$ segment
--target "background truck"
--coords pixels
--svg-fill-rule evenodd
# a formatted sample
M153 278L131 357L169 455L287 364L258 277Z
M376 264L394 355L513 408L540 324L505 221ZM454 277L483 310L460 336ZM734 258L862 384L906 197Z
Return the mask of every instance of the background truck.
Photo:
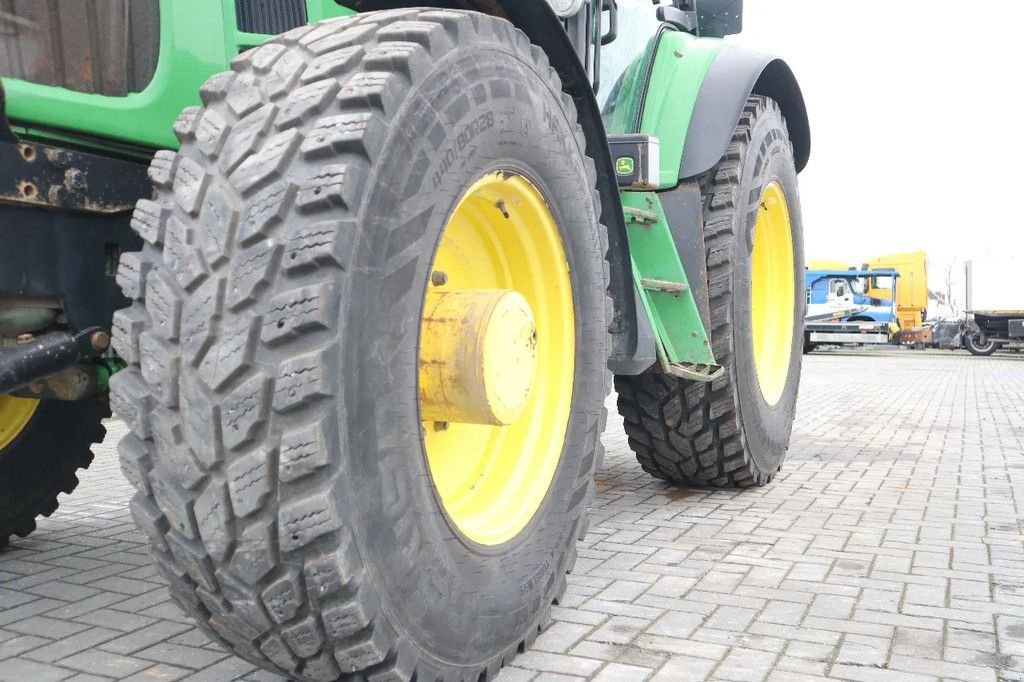
M805 276L806 293L805 344L805 353L822 344L885 344L890 342L899 331L896 309L895 296L899 273L893 270L815 270L808 269ZM888 295L885 299L874 296L886 287Z
M998 349L1024 349L1024 300L1019 289L1016 285L1017 275L1024 264L1020 257L1010 256L967 260L964 266L965 286L966 318L963 322L962 345L974 355L985 356L991 355Z
M895 270L900 274L896 283L895 298L899 328L904 329L912 329L921 326L927 319L929 297L927 267L927 257L924 250L904 253L884 255L867 261L862 268L866 270ZM885 278L868 280L867 295L884 300L894 298L889 283Z
M251 662L294 679L487 680L532 642L567 585L601 461L606 397L613 376L629 442L645 471L672 483L738 487L767 484L780 468L790 438L801 365L803 247L797 174L810 158L810 128L797 81L783 60L723 41L742 26L737 0L682 0L656 7L641 0L447 0L412 8L397 0L71 0L4 4L0 150L0 542L28 533L88 464L110 402L131 431L118 445L123 472L138 490L130 506L174 599L212 639Z
M856 264L835 260L812 260L809 264L810 270L896 270L899 274L894 297L890 282L884 277L868 280L865 294L870 297L882 300L895 300L896 305L897 323L902 330L910 330L921 326L927 318L928 302L929 297L926 252L916 251L881 256Z

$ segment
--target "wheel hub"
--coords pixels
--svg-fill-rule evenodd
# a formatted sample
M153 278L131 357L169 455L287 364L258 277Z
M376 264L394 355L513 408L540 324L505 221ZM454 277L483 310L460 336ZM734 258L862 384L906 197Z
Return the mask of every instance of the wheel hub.
M511 290L455 290L429 294L427 298L421 338L420 379L421 416L425 420L440 423L458 422L472 424L509 425L519 419L525 411L535 380L537 365L537 332L531 308L523 295Z
M791 359L794 321L795 283L792 227L787 199L780 184L773 181L766 187L762 196L755 225L751 261L751 315L755 368L763 399L770 405L777 404L783 393L788 378Z
M572 285L562 236L550 206L537 186L520 173L502 171L485 174L468 187L447 220L431 267L420 330L419 367L419 402L424 450L432 484L448 520L467 540L492 547L510 541L526 528L545 500L560 461L569 421L575 373L575 316Z

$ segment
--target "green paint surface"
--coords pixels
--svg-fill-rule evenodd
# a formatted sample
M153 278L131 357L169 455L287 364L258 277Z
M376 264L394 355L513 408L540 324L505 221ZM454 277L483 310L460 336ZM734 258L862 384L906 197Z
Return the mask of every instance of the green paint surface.
M677 186L687 135L699 92L710 67L724 44L720 39L699 38L687 33L665 30L659 39L653 39L627 70L606 111L605 121L611 135L642 133L658 137L660 145L659 190ZM708 337L691 292L649 291L642 286L643 279L688 283L658 195L652 192L623 191L621 197L624 206L649 212L657 216L657 223L646 225L630 222L627 227L635 284L658 339L658 355L672 363L715 364Z
M654 61L639 129L634 132L657 136L660 141L660 164L659 187L668 188L677 185L687 135L699 92L710 67L724 45L720 38L698 38L683 32L666 32L659 42Z
M178 142L172 131L172 124L179 113L187 106L200 104L198 88L211 75L228 69L231 60L240 50L260 44L272 36L244 33L236 29L234 3L214 0L161 0L160 54L154 78L142 92L120 97L81 93L55 87L35 84L16 79L4 79L7 102L7 115L17 125L20 132L61 141L74 141L76 134L153 147L177 148ZM355 13L329 0L307 0L307 10L310 22ZM61 135L34 127L60 129ZM94 140L90 139L89 147L103 147Z
M657 336L659 356L667 358L669 362L712 365L716 364L696 303L691 292L650 291L642 285L644 280L657 280L689 285L658 195L653 192L623 192L622 199L624 207L643 211L657 218L652 224L630 222L627 210L627 236L630 248L635 285Z

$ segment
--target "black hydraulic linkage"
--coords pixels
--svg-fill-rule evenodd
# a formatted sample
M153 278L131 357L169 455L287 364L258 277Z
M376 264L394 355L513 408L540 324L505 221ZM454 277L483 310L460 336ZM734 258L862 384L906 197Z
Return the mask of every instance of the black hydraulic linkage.
M100 355L106 351L110 343L109 332L97 327L92 327L77 333L55 332L38 336L29 341L10 347L0 348L0 395L8 394L26 385L67 369L83 361Z

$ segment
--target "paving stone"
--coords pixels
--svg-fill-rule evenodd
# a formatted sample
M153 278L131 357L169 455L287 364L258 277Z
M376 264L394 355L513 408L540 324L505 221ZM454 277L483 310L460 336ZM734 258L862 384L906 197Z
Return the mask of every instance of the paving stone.
M75 634L34 649L26 654L31 659L42 662L54 662L94 647L117 636L118 632L102 628L92 627Z
M0 663L0 682L54 682L67 679L75 675L75 671L23 658L16 658Z
M192 671L188 669L172 666L165 664L156 664L128 677L124 678L122 682L174 682L188 676ZM232 678L218 678L225 680Z
M714 675L715 679L734 680L738 682L751 682L755 680L763 680L769 673L778 656L770 653L734 647L715 670Z
M6 639L0 643L0 668L5 661L13 660L20 654L37 648L53 642L50 639L32 635L26 635L22 634Z
M903 656L894 654L891 658L889 665L891 669L910 672L923 671L950 679L965 680L969 682L995 682L997 678L997 671L989 667L983 667L943 661L928 662L922 666L922 661L916 658Z
M559 653L564 653L592 630L591 626L565 622L555 622L539 635L533 647L538 650Z
M693 613L672 611L664 615L657 620L645 631L649 634L684 638L688 636L706 620L703 615Z
M538 678L540 674L535 671L531 671L516 667L507 667L502 670L500 676L502 682L528 682Z
M588 676L596 672L601 667L602 662L598 660L530 650L516 659L517 666L544 673L557 673L573 675Z
M229 680L234 680L256 671L256 667L249 663L237 657L229 657L191 673L183 678L184 682L223 682Z
M90 650L81 652L63 659L58 663L62 666L115 678L123 678L152 666L151 662L99 650Z
M53 639L59 639L70 636L88 628L88 625L60 620L43 616L34 616L18 621L7 626L11 630L25 634L36 635Z
M618 663L611 663L605 667L595 676L591 678L597 682L643 682L650 678L655 671L645 668Z
M55 580L36 585L26 590L27 592L44 597L61 600L67 602L74 602L81 601L100 593L100 589L76 584L62 580Z
M180 623L163 621L111 640L100 645L101 649L115 653L130 654L164 641L184 631L192 631L189 626Z
M226 657L226 653L222 651L211 651L204 648L190 647L164 642L139 651L134 655L140 658L196 669L201 669L214 663Z
M705 680L717 664L718 660L680 656L673 656L651 678L652 682L678 682L682 680Z
M856 634L846 634L836 657L836 662L843 664L884 668L889 655L890 639Z
M82 615L77 618L78 622L119 630L125 632L133 632L157 622L155 619L143 616L110 609L98 609Z
M1018 518L1024 505L1024 400L1024 363L1012 355L978 359L962 353L820 352L806 357L790 455L772 486L740 492L671 488L643 474L630 452L611 400L604 469L599 473L591 527L566 594L533 648L500 674L499 682L582 679L719 680L843 680L1024 679L1024 550ZM0 553L0 680L156 680L284 682L219 649L171 601L126 508L133 490L120 473L114 444L126 429L120 421L108 421L110 435L73 496L29 538Z
M584 640L571 649L568 653L573 656L598 659L609 662L616 662L651 669L658 669L670 657L666 653L643 648L631 644L627 645L604 643Z
M625 644L630 642L643 630L650 625L650 621L640 618L634 618L623 616L614 616L587 638L597 642Z
M67 604L67 602L46 598L36 598L34 600L9 609L0 611L0 627L4 627L11 624L39 614L45 613L59 607Z

